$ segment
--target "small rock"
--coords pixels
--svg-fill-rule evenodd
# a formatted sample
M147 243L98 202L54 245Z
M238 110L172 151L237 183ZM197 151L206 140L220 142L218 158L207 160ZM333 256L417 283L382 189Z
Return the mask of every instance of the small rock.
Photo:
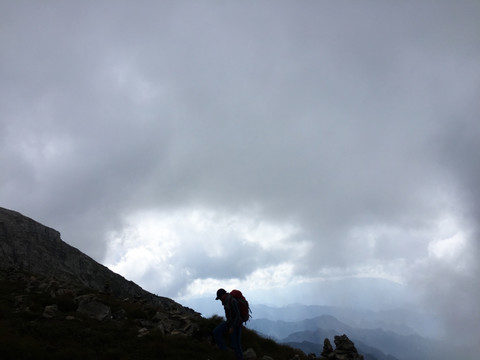
M255 352L252 348L248 348L243 354L245 360L256 360L257 358L257 356Z
M97 301L93 301L89 302L85 301L81 302L77 310L77 311L86 315L92 318L95 318L100 321L111 318L111 311L110 307L104 304Z
M139 338L144 336L148 334L149 332L150 331L146 328L143 328L139 329L137 337L139 337Z
M126 319L126 315L127 315L126 311L123 309L121 309L112 314L113 319L118 320L122 320Z
M53 318L56 314L58 311L58 307L56 304L52 304L54 305L45 306L43 314L44 319L45 318Z
M322 356L327 357L329 356L329 354L333 353L334 350L331 344L329 339L327 338L325 338L324 341L323 350L321 354Z
M159 323L156 328L159 330L163 337L164 334L165 336L165 329L162 323Z

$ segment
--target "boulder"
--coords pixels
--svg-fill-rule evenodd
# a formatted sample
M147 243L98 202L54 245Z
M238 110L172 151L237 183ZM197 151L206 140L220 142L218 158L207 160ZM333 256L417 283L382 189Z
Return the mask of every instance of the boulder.
M323 360L364 360L363 356L359 354L353 343L347 336L348 335L343 334L343 335L334 337L335 348L334 350L328 338L324 339L324 344L320 359Z
M331 344L329 339L327 338L325 338L324 341L323 349L321 354L323 357L327 357L331 354L332 354L334 350Z
M75 299L79 304L77 311L90 317L96 319L100 321L112 318L112 316L110 307L96 300L95 295L84 295L78 297Z
M245 360L256 360L257 358L257 356L255 352L252 348L248 348L243 354Z
M44 319L45 318L52 318L57 314L58 310L58 306L55 304L51 305L45 306L43 314Z

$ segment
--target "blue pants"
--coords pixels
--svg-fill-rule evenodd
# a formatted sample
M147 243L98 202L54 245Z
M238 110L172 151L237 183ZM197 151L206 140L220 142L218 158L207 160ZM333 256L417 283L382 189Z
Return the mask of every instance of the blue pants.
M234 327L232 332L230 336L231 345L233 349L238 360L243 360L243 352L241 346L241 333L242 325L236 328ZM227 333L229 329L229 326L227 322L223 322L215 328L213 332L214 339L218 347L222 350L227 350L227 348L224 337L225 333Z

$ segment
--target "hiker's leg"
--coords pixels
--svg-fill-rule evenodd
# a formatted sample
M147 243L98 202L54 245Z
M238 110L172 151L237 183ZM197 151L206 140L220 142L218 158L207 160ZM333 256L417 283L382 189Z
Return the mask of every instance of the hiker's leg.
M237 360L243 360L243 353L241 343L241 334L242 326L238 326L240 327L234 328L234 330L231 334L231 342L233 349L234 349Z
M226 322L223 322L217 326L213 331L214 340L218 347L222 350L226 350L227 348L225 342L224 335L228 328Z

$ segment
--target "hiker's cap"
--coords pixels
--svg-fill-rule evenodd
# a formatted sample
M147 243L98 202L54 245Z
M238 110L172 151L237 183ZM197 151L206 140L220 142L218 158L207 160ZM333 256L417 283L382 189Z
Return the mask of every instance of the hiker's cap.
M225 289L221 288L219 290L218 288L216 295L216 299L214 300L218 300L221 299L222 296L227 293Z

